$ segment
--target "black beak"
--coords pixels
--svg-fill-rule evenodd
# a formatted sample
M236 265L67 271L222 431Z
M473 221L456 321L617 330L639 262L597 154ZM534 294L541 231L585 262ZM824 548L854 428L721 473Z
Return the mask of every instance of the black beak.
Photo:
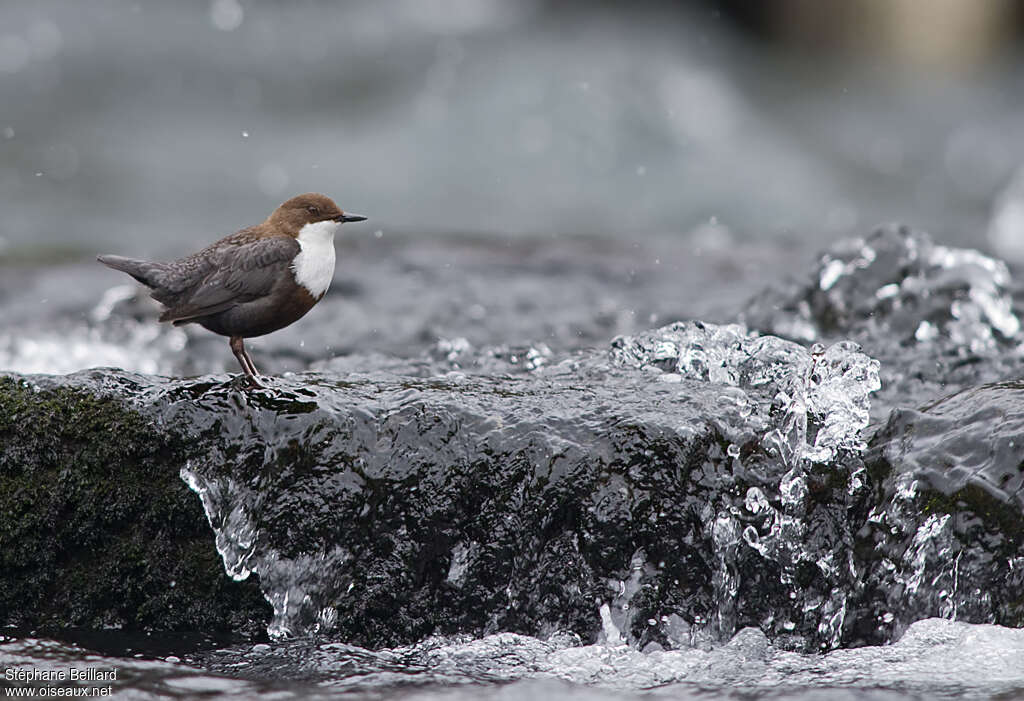
M334 219L339 222L355 222L364 221L368 218L361 215L349 213L343 213Z

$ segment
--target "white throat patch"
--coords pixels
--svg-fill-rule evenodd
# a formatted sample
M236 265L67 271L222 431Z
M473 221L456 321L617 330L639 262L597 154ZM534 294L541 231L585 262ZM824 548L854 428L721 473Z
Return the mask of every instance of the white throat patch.
M297 239L301 249L292 262L292 268L297 283L306 289L314 298L319 299L327 290L333 278L335 266L334 236L340 226L340 222L322 221L302 226Z

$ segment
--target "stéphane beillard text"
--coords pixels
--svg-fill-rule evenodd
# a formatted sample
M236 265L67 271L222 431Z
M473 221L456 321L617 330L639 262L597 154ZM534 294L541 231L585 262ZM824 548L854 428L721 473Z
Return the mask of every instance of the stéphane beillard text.
M105 669L90 667L79 668L74 667L54 669L27 669L7 668L3 677L7 681L29 682L36 681L117 681L117 668Z

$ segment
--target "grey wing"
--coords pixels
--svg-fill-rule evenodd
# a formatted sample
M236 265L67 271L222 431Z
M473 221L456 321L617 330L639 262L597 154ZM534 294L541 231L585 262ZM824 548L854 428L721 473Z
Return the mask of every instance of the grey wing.
M176 295L172 303L165 302L169 308L160 317L161 321L185 321L219 313L236 305L247 302L268 294L300 250L298 242L289 236L257 239L225 247L216 251L216 258L207 273L197 280L193 286Z

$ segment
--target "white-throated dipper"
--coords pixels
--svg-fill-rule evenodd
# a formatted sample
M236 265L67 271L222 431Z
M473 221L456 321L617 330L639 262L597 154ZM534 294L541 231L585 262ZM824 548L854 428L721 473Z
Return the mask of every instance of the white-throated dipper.
M152 290L151 296L167 308L158 319L176 325L197 323L213 332L230 338L230 346L246 375L255 383L258 373L244 346L244 339L264 335L288 326L302 317L322 298L332 281L335 265L334 235L342 223L363 221L367 217L343 212L329 197L314 192L287 199L261 224L240 230L183 259L166 263L143 261L112 255L99 255L98 261L114 269L127 273Z

